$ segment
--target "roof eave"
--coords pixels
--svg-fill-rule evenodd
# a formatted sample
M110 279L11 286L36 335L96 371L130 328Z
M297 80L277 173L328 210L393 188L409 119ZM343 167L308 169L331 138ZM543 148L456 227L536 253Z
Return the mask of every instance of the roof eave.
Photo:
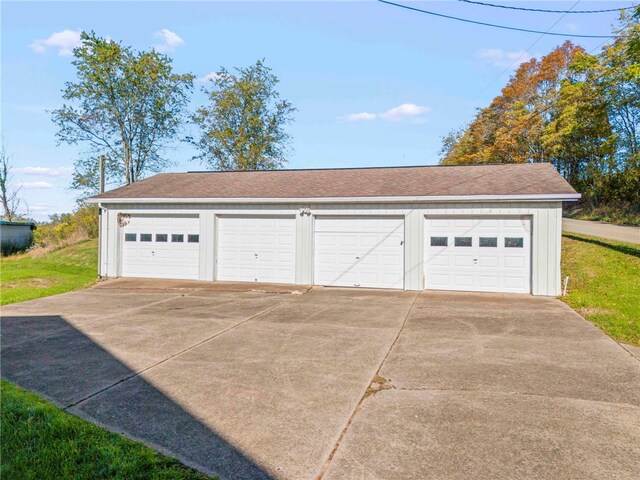
M249 198L245 197L239 198L140 198L94 197L87 199L87 203L98 204L292 204L347 203L421 203L444 202L484 202L488 201L503 202L525 201L530 202L549 202L578 201L581 197L580 193L552 193L548 194L491 195L467 195L421 196L377 197L321 197L315 198Z

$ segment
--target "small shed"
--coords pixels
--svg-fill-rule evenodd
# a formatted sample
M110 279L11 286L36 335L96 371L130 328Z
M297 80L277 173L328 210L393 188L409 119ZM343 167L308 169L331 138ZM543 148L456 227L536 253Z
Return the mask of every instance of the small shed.
M31 222L15 221L10 221L0 220L0 244L4 254L7 250L16 251L24 250L31 245L33 237L33 231L35 228L35 223Z

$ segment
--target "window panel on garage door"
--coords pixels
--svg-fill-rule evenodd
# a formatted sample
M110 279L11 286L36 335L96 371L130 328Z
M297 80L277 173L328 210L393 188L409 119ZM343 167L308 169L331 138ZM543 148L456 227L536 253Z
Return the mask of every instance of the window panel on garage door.
M431 289L529 293L530 287L531 224L529 218L496 217L492 218L427 218L425 222L425 288ZM441 240L447 236L447 243Z
M314 249L314 283L318 285L337 286L355 286L381 288L404 288L404 219L400 217L354 217L318 216L315 220Z
M295 283L295 217L287 216L221 216L218 220L217 279L228 281L266 282L279 283Z
M199 279L199 244L174 241L176 237L191 235L199 235L199 217L194 215L190 216L180 215L131 215L123 229L122 260L122 276L153 278Z

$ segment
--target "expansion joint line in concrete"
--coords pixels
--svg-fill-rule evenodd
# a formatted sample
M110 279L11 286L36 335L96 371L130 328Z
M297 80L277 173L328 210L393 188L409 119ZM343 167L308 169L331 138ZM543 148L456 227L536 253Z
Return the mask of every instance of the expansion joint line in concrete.
M640 362L640 356L635 355L633 352L622 343L618 342L616 342L630 357L639 362Z
M368 384L365 390L351 414L340 434L332 450L322 466L318 475L316 476L316 480L322 480L343 440L356 415L362 407L363 401L368 397L367 392L370 386L378 376L385 362L396 344L417 301L421 293L417 293L414 298L405 316L401 325L385 354L379 364L374 374Z
M142 374L150 370L192 350L238 327L247 323L279 306L286 301L286 298L281 301L264 309L259 312L204 339L149 366L137 371L132 372L128 375L111 384L80 399L64 407L63 410L67 410L80 404L116 386Z

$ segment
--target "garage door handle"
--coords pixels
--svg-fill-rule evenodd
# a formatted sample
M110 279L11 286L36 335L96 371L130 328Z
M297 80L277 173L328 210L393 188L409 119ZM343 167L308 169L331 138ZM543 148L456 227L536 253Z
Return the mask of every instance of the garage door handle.
M360 259L360 257L356 256L356 258L355 256L356 260Z

